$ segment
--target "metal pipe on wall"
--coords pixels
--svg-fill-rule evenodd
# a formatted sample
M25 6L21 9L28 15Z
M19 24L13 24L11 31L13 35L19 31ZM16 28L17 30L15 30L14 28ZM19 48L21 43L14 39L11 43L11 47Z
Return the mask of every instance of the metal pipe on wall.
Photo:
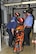
M5 6L12 6L16 5L27 4L35 4L36 2L36 1L27 1L29 2L25 2L13 3L8 4L10 3L6 4L3 5Z

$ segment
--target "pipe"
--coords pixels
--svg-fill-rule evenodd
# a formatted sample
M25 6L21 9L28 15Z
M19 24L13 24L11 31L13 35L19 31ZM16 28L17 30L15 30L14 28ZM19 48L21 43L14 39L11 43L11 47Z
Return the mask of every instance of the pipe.
M24 2L16 3L4 4L4 6L12 6L16 5L27 4L36 4L36 1L27 1L29 2Z

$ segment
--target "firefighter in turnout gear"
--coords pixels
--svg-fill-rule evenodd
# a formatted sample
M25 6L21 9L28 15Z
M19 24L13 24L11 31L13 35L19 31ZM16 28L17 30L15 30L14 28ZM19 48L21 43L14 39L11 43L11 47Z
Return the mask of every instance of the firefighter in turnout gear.
M16 37L14 49L14 52L21 51L23 49L22 45L24 38L24 28L23 21L24 23L24 18L18 18L18 24L15 30L15 35Z

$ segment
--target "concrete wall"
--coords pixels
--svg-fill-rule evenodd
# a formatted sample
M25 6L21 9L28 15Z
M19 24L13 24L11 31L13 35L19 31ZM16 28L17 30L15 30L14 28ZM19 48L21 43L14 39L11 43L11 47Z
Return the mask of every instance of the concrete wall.
M20 2L22 0L7 0L9 1L5 0L4 3L11 3L16 2Z
M36 33L36 19L34 22L34 27L33 32Z
M1 30L0 32L0 52L1 50Z
M36 8L32 9L34 10L33 13L33 14L35 18L34 23L33 32L36 33Z
M9 2L20 2L22 0L10 0L12 1L9 0Z
M2 21L4 19L4 22L2 23L7 23L7 13L6 9L2 4L1 6L1 10L2 10L4 14L4 18L2 16Z
M36 21L36 8L33 9L33 14L35 18Z

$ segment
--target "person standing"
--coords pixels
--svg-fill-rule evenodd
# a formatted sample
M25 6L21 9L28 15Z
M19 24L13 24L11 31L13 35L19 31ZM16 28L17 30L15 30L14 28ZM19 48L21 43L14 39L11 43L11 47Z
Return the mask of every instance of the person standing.
M17 25L17 18L20 14L19 13L15 13L15 16L12 17L10 21L7 25L7 31L9 35L9 46L12 47L12 43L14 35L14 31Z
M30 45L30 33L32 28L33 20L32 12L32 8L30 8L27 10L26 11L27 16L24 22L24 29L25 27L24 32L24 39L26 40L24 40L26 43L26 45Z

